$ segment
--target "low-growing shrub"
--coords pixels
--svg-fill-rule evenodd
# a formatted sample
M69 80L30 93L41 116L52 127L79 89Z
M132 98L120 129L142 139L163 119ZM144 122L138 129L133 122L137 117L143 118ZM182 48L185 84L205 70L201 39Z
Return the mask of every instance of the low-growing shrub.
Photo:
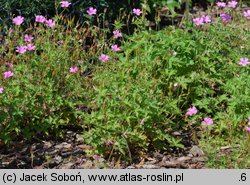
M248 71L250 50L248 13L243 14L232 8L214 17L203 15L195 18L183 28L168 27L160 31L153 31L144 26L146 21L143 11L139 9L131 10L132 22L136 29L132 35L127 35L120 31L125 27L118 19L112 30L98 22L101 15L97 15L96 9L89 7L84 26L75 25L74 19L69 19L62 13L51 19L42 16L34 17L35 23L26 29L22 27L24 18L20 16L13 19L13 25L7 29L6 34L1 36L0 59L0 139L6 142L13 140L18 136L31 139L44 134L60 135L62 131L62 126L82 127L83 131L83 136L87 144L92 145L91 154L95 153L108 157L116 155L132 159L132 155L152 149L165 151L174 148L181 148L185 146L180 137L176 137L176 133L193 132L194 139L203 138L208 140L218 136L229 142L233 138L237 137L245 139L245 133L250 131L247 121L250 106L249 95L249 76Z
M240 58L249 58L249 33L247 28L221 24L219 19L213 25L202 27L191 27L186 30L171 28L156 32L152 31L141 31L135 34L121 47L123 54L118 55L114 61L105 62L102 67L98 67L93 74L93 90L87 95L91 95L91 113L85 115L86 122L89 126L89 132L84 133L87 142L95 147L98 153L110 153L118 150L126 155L133 151L145 151L149 148L164 149L171 147L182 147L181 141L171 135L175 131L197 131L199 136L200 129L204 132L202 125L207 125L215 135L220 135L227 140L233 135L242 135L249 115L249 86L248 67L240 65ZM191 106L197 109L192 113Z
M37 23L37 25L22 32L22 28L17 26L13 29L8 29L8 34L2 41L0 52L1 57L0 80L0 85L3 89L0 99L0 138L5 140L6 142L14 138L16 134L23 135L28 138L35 137L36 133L47 134L51 131L56 132L60 132L59 127L65 125L82 126L84 118L83 113L86 108L86 104L87 100L85 94L88 87L84 85L85 77L88 72L91 68L92 63L96 63L97 47L103 43L102 39L95 40L101 36L104 40L106 35L102 36L103 31L98 31L98 27L84 28L75 28L70 27L70 22L67 22L68 27L61 26L57 23L54 27L49 27L41 23ZM57 22L64 21L58 17Z

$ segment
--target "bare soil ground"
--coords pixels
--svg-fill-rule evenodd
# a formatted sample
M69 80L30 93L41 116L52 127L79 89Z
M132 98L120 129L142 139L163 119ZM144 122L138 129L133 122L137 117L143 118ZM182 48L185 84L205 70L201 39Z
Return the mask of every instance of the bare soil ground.
M98 156L89 157L85 152L92 147L84 143L84 139L80 137L79 133L71 130L65 131L65 136L63 140L57 140L54 138L29 141L22 140L13 142L8 145L0 145L0 168L3 169L84 169L117 168L122 169L126 168L133 169L142 169L177 168L188 168L197 169L204 168L204 163L206 158L202 150L192 143L191 140L187 134L183 134L175 133L184 139L183 140L186 146L184 150L173 150L168 152L150 151L138 158L134 157L131 163L113 158L108 160Z

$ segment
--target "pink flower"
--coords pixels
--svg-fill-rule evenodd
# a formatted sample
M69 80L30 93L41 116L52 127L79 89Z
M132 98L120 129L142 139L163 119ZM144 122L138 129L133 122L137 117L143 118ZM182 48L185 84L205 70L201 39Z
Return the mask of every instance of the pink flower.
M46 25L46 26L50 27L54 27L55 25L55 21L54 21L51 19L45 21Z
M99 56L99 61L100 59L103 63L104 62L108 61L110 57L104 54L101 54L101 56Z
M24 17L20 16L16 16L18 17L13 18L13 22L14 24L19 26L20 25L23 23L24 19Z
M194 106L190 108L187 110L186 116L187 115L191 116L197 114L198 111L196 107Z
M140 122L141 125L144 125L145 120L143 118Z
M228 7L232 8L236 8L238 3L238 2L234 0L230 2L228 2Z
M16 52L22 54L24 54L27 50L27 46L17 46L16 48Z
M30 42L35 38L31 35L29 35L25 34L24 37L24 41L26 42Z
M210 23L211 21L211 17L207 15L203 15L202 18L204 23Z
M72 4L70 2L66 1L61 1L60 4L61 2L61 7L64 8L66 8L70 6Z
M2 94L4 90L4 88L2 87L0 87L0 94Z
M46 19L45 17L41 15L37 15L35 18L35 21L39 23L43 23L47 20Z
M247 59L249 58L241 58L239 62L237 63L240 65L245 67L246 66L250 64L249 60Z
M213 123L213 122L212 118L204 118L203 122L201 123L208 125L214 124Z
M245 128L246 132L250 133L250 127L246 126Z
M90 15L91 16L96 14L97 13L97 9L96 9L92 7L90 7L87 11L88 15Z
M248 124L250 124L250 117L248 117Z
M69 72L72 73L77 73L78 69L78 67L74 66L70 68Z
M203 19L204 18L195 18L194 17L193 22L196 26L200 26L204 24Z
M26 47L28 51L36 50L35 49L35 45L30 44L29 43Z
M113 45L112 44L111 49L114 51L120 51L120 49L117 44Z
M134 7L133 12L134 14L138 16L140 16L142 13L143 12L139 9L135 9Z
M228 23L230 21L231 17L230 15L223 13L221 14L220 15L221 19L222 17L222 22L224 23Z
M122 33L118 30L114 30L116 31L113 31L113 34L115 38L117 38L122 37Z
M226 3L224 2L217 2L216 5L217 7L222 8L226 7Z
M250 19L250 10L246 10L248 11L243 12L244 17L247 17L245 18Z
M15 74L11 71L7 71L5 72L4 73L4 78L6 79L11 77Z

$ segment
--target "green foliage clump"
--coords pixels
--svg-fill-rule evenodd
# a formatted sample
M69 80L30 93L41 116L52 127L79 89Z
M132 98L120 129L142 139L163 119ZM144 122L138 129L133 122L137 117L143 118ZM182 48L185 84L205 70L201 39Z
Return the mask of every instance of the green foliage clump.
M29 138L36 137L36 133L44 134L55 133L60 135L60 127L68 125L81 127L84 119L83 115L86 105L85 103L86 99L85 93L87 88L84 84L84 75L94 61L96 56L95 45L100 45L101 39L96 40L97 34L96 28L70 28L70 22L67 22L68 28L57 24L54 28L44 27L42 24L23 31L19 26L8 30L8 35L5 36L0 47L1 62L0 73L0 86L4 88L4 92L0 98L0 138L7 142L15 138L16 134ZM28 45L24 41L24 35L30 34L34 38L30 43L35 46L35 51L28 51L23 54L16 52L17 47ZM4 79L4 72L10 71L15 74L10 78ZM70 73L70 68L76 66L80 69L74 74ZM91 42L86 38L91 37Z
M211 126L213 134L218 135L226 140L236 135L242 135L249 115L249 95L250 89L248 69L237 64L241 57L249 57L249 36L247 28L227 27L218 23L203 30L192 28L186 30L170 28L160 31L144 31L136 33L122 46L123 54L118 56L116 61L111 61L95 69L94 75L94 87L90 94L92 112L85 116L90 131L84 134L86 141L93 145L100 154L107 150L105 143L112 141L114 150L118 150L125 155L125 150L146 150L152 146L156 149L166 149L170 146L175 147L182 147L181 141L170 135L175 131L186 131L191 130L195 132L201 129L203 134L208 132L201 127L204 117L211 117L215 124ZM185 115L187 110L192 106L196 106L198 110L197 114L191 117Z
M90 151L105 156L121 155L125 157L152 149L165 151L171 148L183 148L184 144L174 133L192 132L195 139L202 138L206 141L219 137L226 143L231 143L233 139L237 137L246 140L245 127L250 116L249 83L249 73L248 66L239 65L240 58L249 58L250 45L249 40L249 28L246 19L239 19L240 15L233 11L229 12L234 18L228 23L222 23L220 18L212 18L214 22L195 26L188 22L184 29L171 27L158 31L148 30L145 26L145 12L140 15L133 15L132 22L135 29L133 35L127 35L123 32L121 38L116 38L111 32L115 30L120 33L124 26L118 18L114 25L115 29L110 29L98 22L103 14L99 14L91 17L85 15L86 20L84 26L75 25L75 19L68 19L63 12L54 17L55 25L50 27L46 24L35 23L23 31L23 25L1 28L6 34L1 37L0 57L0 85L1 89L0 100L0 139L6 142L14 139L18 136L29 138L35 137L39 134L53 134L60 135L64 126L81 127L85 141L94 148ZM36 49L23 53L18 52L17 47L29 45L34 45ZM187 114L187 110L193 106L197 107L198 112L191 116ZM202 123L205 118L211 118L214 124L208 126ZM32 35L33 41L24 41L24 34ZM116 44L120 47L121 51L113 51L110 47ZM13 76L6 78L5 72L13 72ZM104 53L108 60L104 62L100 58ZM241 26L235 26L233 21L238 21ZM148 8L144 6L143 11Z

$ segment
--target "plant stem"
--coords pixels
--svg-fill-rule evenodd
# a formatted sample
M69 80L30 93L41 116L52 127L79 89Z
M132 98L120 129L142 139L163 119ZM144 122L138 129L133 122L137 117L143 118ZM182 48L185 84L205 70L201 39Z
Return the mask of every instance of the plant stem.
M189 6L190 0L186 0L185 7L185 16L186 22L189 21Z

